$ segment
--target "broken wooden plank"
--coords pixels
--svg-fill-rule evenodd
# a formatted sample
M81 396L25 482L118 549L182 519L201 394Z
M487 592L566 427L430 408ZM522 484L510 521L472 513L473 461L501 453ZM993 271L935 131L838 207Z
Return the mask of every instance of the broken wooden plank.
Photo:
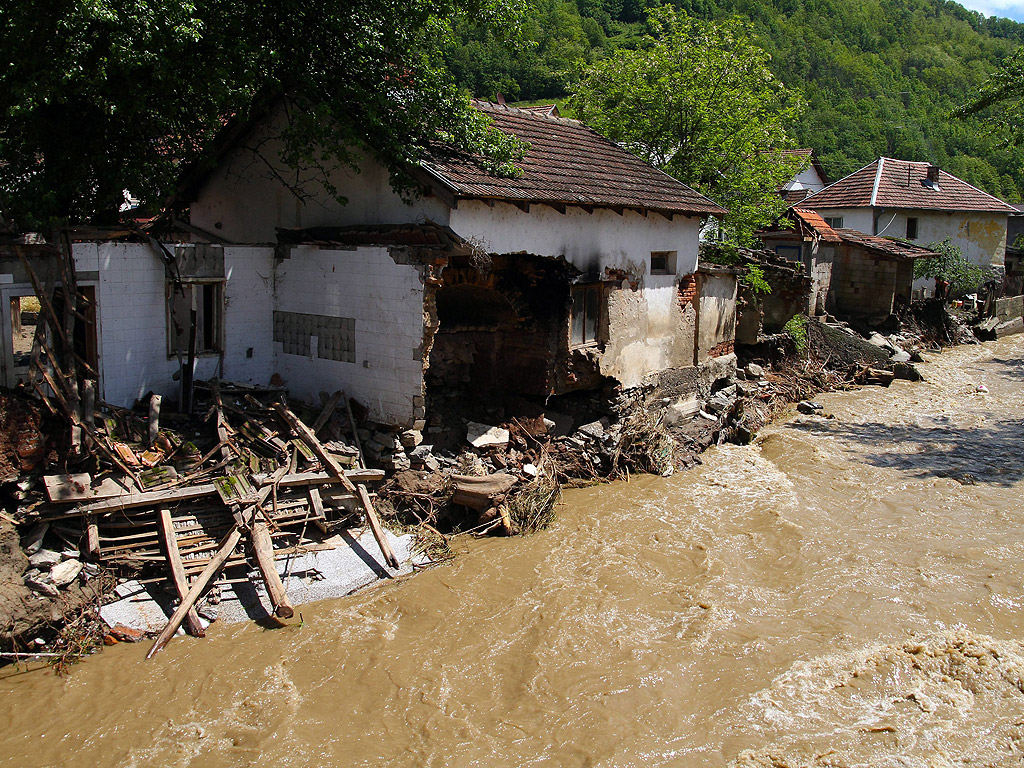
M358 459L358 466L362 468L366 468L366 464L359 436L356 421L352 409L350 399L343 393L353 439L357 451Z
M280 487L291 487L313 485L329 485L342 483L335 475L325 472L305 472L284 475L278 483ZM381 481L385 475L384 470L370 469L343 469L344 477L352 483Z
M180 600L184 600L189 590L188 584L178 545L176 532L173 525L170 510L166 507L161 507L158 511L158 517L160 536L165 550L173 584ZM186 613L184 621L186 630L191 636L204 637L206 632L193 605Z
M328 530L327 522L323 502L318 489L315 487L309 487L308 494L313 515L313 523L322 533L327 534Z
M79 507L76 512L80 514L85 513L100 513L145 506L154 506L199 498L205 496L217 494L217 489L214 483L206 484L163 491L141 492L132 492Z
M95 515L88 515L86 518L86 553L89 558L93 560L98 559L100 552L99 533Z
M48 475L43 478L48 497L51 502L66 502L86 500L96 500L110 498L126 493L127 489L112 478L105 478L99 485L93 486L91 476L87 473L77 473L68 475Z
M250 541L254 554L276 616L286 619L294 616L294 609L288 598L283 584L274 564L274 555L273 544L268 527L265 522L257 517L249 527Z
M321 430L333 414L343 395L342 391L337 391L328 399L318 417L310 427L311 431L316 434Z

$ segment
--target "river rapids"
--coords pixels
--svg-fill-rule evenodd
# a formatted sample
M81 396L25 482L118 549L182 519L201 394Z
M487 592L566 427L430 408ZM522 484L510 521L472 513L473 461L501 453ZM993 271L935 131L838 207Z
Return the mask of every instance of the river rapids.
M1019 766L1024 760L1024 521L1020 491L1024 465L1024 336L935 354L922 368L926 380L819 397L831 418L795 416L766 428L753 445L713 448L694 471L568 492L554 528L526 538L459 541L460 556L450 564L341 599L302 606L302 621L273 631L251 624L213 626L207 639L176 638L154 661L144 661L146 645L110 647L58 679L46 669L0 669L0 766L342 767L541 766Z

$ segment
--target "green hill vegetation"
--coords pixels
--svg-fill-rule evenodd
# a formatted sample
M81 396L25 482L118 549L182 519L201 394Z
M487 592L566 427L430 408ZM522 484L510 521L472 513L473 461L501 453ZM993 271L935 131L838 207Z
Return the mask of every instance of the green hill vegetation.
M1024 25L1005 19L988 19L949 0L675 0L674 6L692 16L709 21L737 16L750 23L757 44L770 53L772 72L789 88L800 92L808 105L789 130L802 146L813 147L833 180L847 174L881 156L936 162L946 170L991 193L1011 201L1020 201L1024 192L1024 150L985 130L982 116L952 117L954 110L977 94L990 74L1024 42ZM523 29L526 44L512 52L484 28L462 23L444 57L459 83L477 97L493 98L500 92L509 101L546 102L563 100L582 65L592 63L620 49L644 45L648 0L532 0Z

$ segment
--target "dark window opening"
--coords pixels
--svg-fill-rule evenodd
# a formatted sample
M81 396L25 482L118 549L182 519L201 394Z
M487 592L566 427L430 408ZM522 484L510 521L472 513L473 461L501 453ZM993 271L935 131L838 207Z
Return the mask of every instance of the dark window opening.
M573 285L571 291L572 304L571 313L571 346L579 346L597 344L599 340L601 298L602 288L601 283L588 285Z
M825 223L830 227L834 229L844 228L844 218L840 216L841 217L824 217Z
M223 295L223 282L202 283L186 282L178 286L168 284L167 308L168 314L168 355L188 354L194 311L195 319L195 350L198 355L222 352Z
M676 258L677 252L673 251L651 251L651 266L650 271L652 275L674 275L676 272Z
M918 236L918 218L908 218L906 225L906 238L909 240L916 240Z

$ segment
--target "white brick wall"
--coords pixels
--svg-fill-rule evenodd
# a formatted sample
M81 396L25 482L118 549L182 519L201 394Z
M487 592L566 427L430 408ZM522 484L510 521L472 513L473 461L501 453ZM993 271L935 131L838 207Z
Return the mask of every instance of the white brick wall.
M179 385L172 378L179 368L177 358L167 356L165 292L165 272L163 264L148 245L127 243L84 243L74 245L76 268L81 271L98 270L97 293L97 336L101 397L112 404L127 406L150 390L177 401ZM252 383L267 383L273 366L273 353L271 340L273 248L226 247L225 252L226 297L224 378ZM198 358L196 378L209 378L217 374L219 357L212 355ZM253 348L253 358L246 358L248 348Z
M278 265L275 308L282 311L355 318L355 362L351 363L284 354L279 343L275 343L276 367L294 396L316 402L319 391L333 392L340 389L369 407L372 417L381 421L399 424L410 424L414 417L413 397L422 394L423 373L420 355L423 336L423 286L418 267L395 264L385 248L367 247L356 250L329 250L310 247L292 248L291 257Z

